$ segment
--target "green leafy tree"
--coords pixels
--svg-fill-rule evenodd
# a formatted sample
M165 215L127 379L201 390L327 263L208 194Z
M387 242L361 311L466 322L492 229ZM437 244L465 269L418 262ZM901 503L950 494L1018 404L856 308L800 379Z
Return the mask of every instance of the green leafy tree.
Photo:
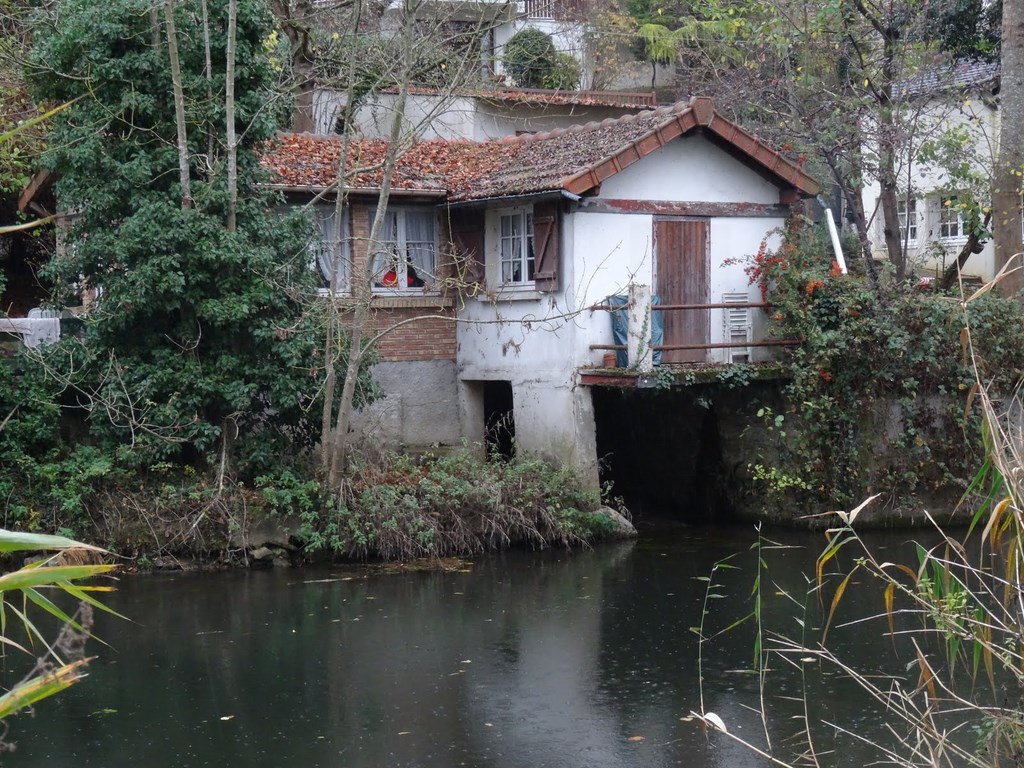
M300 443L313 439L306 411L318 386L311 357L313 336L302 309L308 269L303 251L309 224L273 214L274 199L260 190L259 150L273 137L282 104L272 89L276 78L266 43L272 29L272 16L260 0L208 4L200 0L164 3L162 11L147 0L65 0L35 27L31 82L36 99L77 101L55 119L46 162L59 173L58 194L63 208L74 213L64 254L53 261L50 271L65 300L84 283L100 291L87 316L83 337L66 340L48 356L50 371L75 387L89 415L91 431L130 448L136 462L170 459L202 464L215 461L223 471L242 459L264 465L281 439Z
M512 37L504 47L503 65L507 74L517 86L527 88L543 88L547 79L551 76L555 66L556 50L550 37L536 28L527 27Z
M881 216L886 253L898 277L904 276L907 267L904 246L897 227L899 204L919 148L937 122L936 109L928 105L937 94L905 87L912 77L948 58L953 41L945 38L937 19L956 17L955 0L880 4L848 0L826 4L793 0L773 0L769 2L715 2L703 5L701 23L693 28L680 63L688 88L713 95L720 108L809 164L818 178L830 177L845 200L847 213L857 232L865 258L872 253L871 225ZM873 181L879 184L879 205L865 208L861 190ZM960 94L947 91L947 112L952 113L961 102ZM867 257L866 268L873 271L872 261Z
M670 63L677 57L681 40L683 36L682 31L673 31L659 23L646 23L639 27L639 33L642 44L643 57L651 64L652 69L651 88L655 89L657 76L657 67L659 63L664 64Z

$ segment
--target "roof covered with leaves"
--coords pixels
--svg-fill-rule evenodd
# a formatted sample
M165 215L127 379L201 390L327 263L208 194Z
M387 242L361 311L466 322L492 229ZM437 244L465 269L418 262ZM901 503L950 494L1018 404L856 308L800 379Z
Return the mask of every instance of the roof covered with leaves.
M394 189L443 193L451 203L559 191L581 195L596 188L604 180L679 137L698 131L782 187L792 187L808 197L818 193L819 186L804 170L747 132L716 113L709 98L697 99L605 121L485 142L429 140L412 143L397 159L393 183ZM336 184L340 166L347 169L346 184L350 189L374 190L380 187L388 144L382 139L349 138L345 163L341 164L345 138L285 133L262 161L280 185L290 188L324 189Z

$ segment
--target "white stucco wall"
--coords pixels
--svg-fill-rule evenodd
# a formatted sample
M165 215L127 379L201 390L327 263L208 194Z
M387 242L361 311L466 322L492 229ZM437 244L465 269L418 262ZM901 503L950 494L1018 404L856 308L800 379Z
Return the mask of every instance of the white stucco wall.
M428 94L408 94L404 115L405 131L425 140L434 139L456 140L474 137L476 122L476 100L470 97ZM386 93L377 95L358 110L355 120L358 131L368 137L382 138L390 136L397 94Z
M759 176L738 160L699 135L693 135L669 144L643 160L632 165L603 183L600 198L681 201L778 203L779 197L778 187Z
M472 139L480 141L515 135L521 132L539 132L568 127L594 121L599 122L608 118L617 118L634 111L626 108L573 105L533 105L520 103L500 104L481 99L478 103Z

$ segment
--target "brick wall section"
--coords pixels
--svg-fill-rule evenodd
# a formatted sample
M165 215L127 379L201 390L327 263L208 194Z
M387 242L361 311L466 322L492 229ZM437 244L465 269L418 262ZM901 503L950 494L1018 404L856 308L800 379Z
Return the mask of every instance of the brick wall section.
M409 361L454 360L456 349L455 323L449 320L430 317L416 320L389 333L380 340L378 351L381 361ZM375 313L374 324L376 330L386 328L403 319L421 316L425 314L442 314L438 311L422 308L409 309L382 310ZM449 307L442 311L450 317L454 315L453 310Z
M382 338L377 348L381 362L454 360L456 353L456 329L454 321L444 318L455 318L453 298L427 294L422 296L408 297L395 296L379 299L380 303L387 306L375 308L372 324L373 335L404 320L419 318L392 331ZM353 201L351 208L350 231L352 238L352 255L355 271L359 271L366 257L370 221L369 217L371 205ZM440 216L438 222L439 261L438 272L440 277L446 276L451 267L445 260L446 247L449 237ZM392 205L399 205L403 202L392 200Z

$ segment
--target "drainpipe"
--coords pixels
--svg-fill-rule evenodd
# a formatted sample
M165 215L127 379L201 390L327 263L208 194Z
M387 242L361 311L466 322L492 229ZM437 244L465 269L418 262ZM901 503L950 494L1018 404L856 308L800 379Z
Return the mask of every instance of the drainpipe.
M848 274L845 260L842 252L838 233L831 208L827 206L820 194L815 198L825 212L832 245L838 265L842 274Z
M629 287L627 350L628 366L636 370L641 374L649 374L653 372L653 358L651 346L652 333L651 304L650 286L631 283Z

